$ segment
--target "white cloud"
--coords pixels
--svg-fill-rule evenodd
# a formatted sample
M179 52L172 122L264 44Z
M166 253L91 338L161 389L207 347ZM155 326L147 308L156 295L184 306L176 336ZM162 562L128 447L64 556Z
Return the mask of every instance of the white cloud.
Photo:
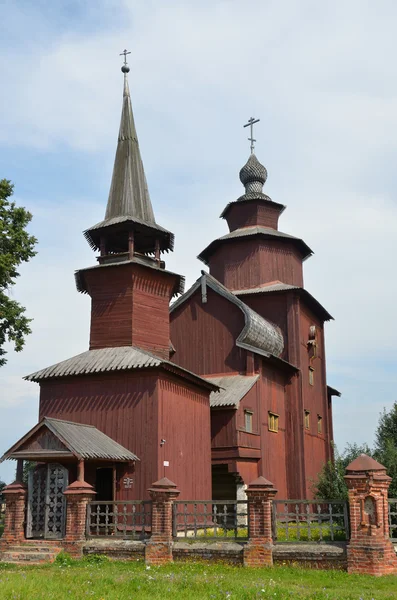
M57 152L61 161L63 151L92 156L101 166L98 179L110 168L118 126L121 95L120 52L125 45L130 49L130 84L140 141L157 220L176 233L176 249L167 266L186 275L189 284L197 277L202 266L194 257L215 237L226 232L226 224L217 218L226 203L241 194L238 172L249 152L243 123L252 113L262 119L257 131L259 157L270 170L265 192L288 207L279 224L283 230L303 237L316 253L305 265L305 285L337 319L327 327L331 384L348 386L343 400L335 409L341 439L370 436L379 410L366 406L357 419L350 419L350 435L341 425L347 404L356 411L366 394L368 359L381 366L384 357L396 356L394 300L397 290L394 261L397 250L397 211L394 168L397 136L396 81L393 76L396 45L394 25L397 14L395 3L383 0L374 5L357 0L329 4L295 0L267 3L256 0L144 2L107 0L85 8L90 12L75 25L68 25L68 18L30 6L24 12L9 1L7 8L15 32L0 56L0 72L4 85L0 99L0 153L16 147L42 153L44 163L31 176L46 175L45 153ZM22 355L9 354L9 363L2 373L9 381L2 387L9 398L23 397L22 388L13 385L16 377L87 348L89 301L74 292L73 271L94 261L79 232L102 217L109 185L104 179L103 194L95 205L83 198L77 203L66 181L62 208L51 209L52 189L42 186L43 200L30 205L41 239L39 255L24 269L15 293L35 318L33 332ZM389 382L375 402L390 402L394 383ZM387 375L375 368L378 384Z

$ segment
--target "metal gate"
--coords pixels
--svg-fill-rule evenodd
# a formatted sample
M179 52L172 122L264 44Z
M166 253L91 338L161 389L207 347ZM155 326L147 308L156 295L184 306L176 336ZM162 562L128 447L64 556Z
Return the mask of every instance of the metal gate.
M58 464L50 464L46 465L40 465L29 472L28 483L28 500L27 525L26 538L60 539L64 537L66 516L66 500L64 495L64 491L68 484L68 472L66 468Z

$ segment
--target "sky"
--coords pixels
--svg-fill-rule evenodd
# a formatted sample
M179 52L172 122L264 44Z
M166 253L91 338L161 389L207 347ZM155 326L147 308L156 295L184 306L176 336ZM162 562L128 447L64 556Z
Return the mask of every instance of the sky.
M215 238L227 233L227 225L219 216L225 205L244 193L237 174L250 155L245 124L251 115L261 119L256 128L256 154L270 174L263 190L275 201L288 206L280 220L280 230L303 238L315 253L304 265L305 286L336 319L326 325L328 383L342 392L342 398L334 398L334 434L340 450L349 442L372 443L380 412L395 402L397 331L394 308L397 285L395 258L397 251L397 148L396 5L395 1L337 0L330 2L302 0L95 0L0 0L2 31L0 42L0 175L15 182L14 200L34 214L29 230L39 239L37 257L20 269L21 276L9 295L26 306L33 330L21 354L9 349L7 365L0 370L0 455L37 422L39 385L22 380L23 376L88 349L90 299L75 290L74 271L96 263L82 231L103 219L111 178L122 101L121 51L131 50L129 83L140 145L157 222L176 234L175 252L167 258L167 267L186 276L188 286L199 277L202 265L195 256ZM15 462L0 464L0 480L13 479Z

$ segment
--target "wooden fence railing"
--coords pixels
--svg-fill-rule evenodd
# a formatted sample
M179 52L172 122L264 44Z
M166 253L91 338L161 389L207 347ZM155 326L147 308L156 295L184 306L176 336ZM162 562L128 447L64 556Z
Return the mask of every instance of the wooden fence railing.
M115 502L90 502L87 506L87 518L86 531L88 537L105 537L109 536L127 539L137 539L142 540L151 536L151 501L117 501Z
M193 540L236 539L241 540L248 539L249 535L248 530L248 505L247 501L224 500L212 500L210 501L175 501L173 504L173 538L179 540L184 538Z
M347 501L329 500L314 501L298 500L274 500L272 508L272 531L274 543L291 542L329 542L349 540L349 510Z

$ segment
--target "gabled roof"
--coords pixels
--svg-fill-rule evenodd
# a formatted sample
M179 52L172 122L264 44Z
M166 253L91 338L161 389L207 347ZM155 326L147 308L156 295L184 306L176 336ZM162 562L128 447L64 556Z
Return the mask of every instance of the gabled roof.
M220 407L225 407L238 408L240 402L255 384L259 380L259 375L250 376L238 375L233 375L229 376L213 377L209 376L205 378L220 387L219 391L212 392L210 396L210 404L211 408Z
M170 311L173 312L195 293L200 286L207 286L239 308L242 312L245 320L245 325L238 337L235 345L268 357L272 356L279 357L284 349L284 340L280 329L275 325L263 318L244 303L213 277L209 274L202 271L202 277L198 279L194 285L182 296L172 304Z
M22 448L28 444L30 439L41 429L48 429L59 441L69 453L79 459L97 459L121 461L135 461L139 460L136 455L93 426L51 418L45 417L41 421L6 452L0 460L0 462L9 458L16 458L28 455L39 460L41 456L49 455L56 457L57 452L65 458L65 453L61 450L53 450L44 446L51 446L47 437L43 439L43 448L32 450Z
M108 348L90 350L41 370L26 376L25 379L29 381L40 382L49 379L62 377L135 370L136 369L156 368L161 368L190 381L211 390L218 389L214 385L201 377L175 364L170 361L159 357L145 350L131 346L122 346L124 347Z
M277 281L254 288L250 288L238 290L233 290L233 294L237 296L266 293L274 293L288 291L295 291L303 298L316 314L317 314L325 321L333 320L332 316L305 288L284 283Z
M259 236L265 239L278 239L282 241L289 241L294 243L301 253L304 260L313 254L313 252L302 239L293 236L279 231L269 227L259 226L252 226L234 230L223 236L212 241L197 257L207 265L209 259L218 246L219 246L223 243L236 239L243 239L250 236Z

